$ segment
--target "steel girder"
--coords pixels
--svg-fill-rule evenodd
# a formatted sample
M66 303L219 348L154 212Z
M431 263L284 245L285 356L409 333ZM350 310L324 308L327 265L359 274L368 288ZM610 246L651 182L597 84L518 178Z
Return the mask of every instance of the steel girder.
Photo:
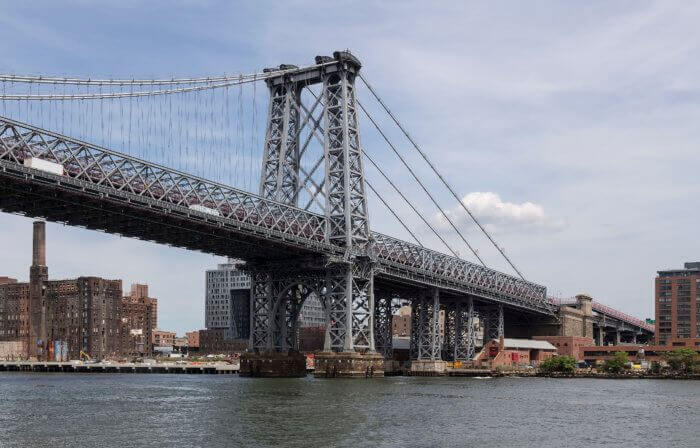
M439 291L437 288L433 288L428 295L422 291L412 303L411 328L411 355L412 359L425 360L437 360L441 359L441 342L439 332L439 318L440 304Z

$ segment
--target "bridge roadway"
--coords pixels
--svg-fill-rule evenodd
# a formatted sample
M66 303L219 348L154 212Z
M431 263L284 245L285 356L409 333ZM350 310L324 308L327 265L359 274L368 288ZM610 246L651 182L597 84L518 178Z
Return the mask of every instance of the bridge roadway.
M610 332L614 334L613 343L620 343L621 333L625 333L626 336L631 336L632 342L637 342L637 336L641 336L647 340L653 339L655 329L654 325L649 324L642 320L634 317L596 301L592 301L591 306L594 316L594 333L597 344L602 345L605 341L605 336L606 332ZM561 306L577 306L577 300L574 298L551 300Z
M249 261L280 260L304 257L341 261L357 255L325 240L327 222L323 216L100 147L9 119L0 117L0 210L91 229ZM512 276L381 234L373 232L372 256L377 266L375 286L435 286L448 296L470 295L487 303L499 303L512 311L554 316L557 307L547 299L545 287ZM24 160L32 157L60 164L64 171L62 175L25 166Z

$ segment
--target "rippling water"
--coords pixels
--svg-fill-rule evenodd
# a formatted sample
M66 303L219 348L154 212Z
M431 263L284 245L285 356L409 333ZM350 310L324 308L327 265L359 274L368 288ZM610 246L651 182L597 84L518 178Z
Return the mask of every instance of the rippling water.
M234 376L91 374L44 374L4 373L0 375L0 447L52 446L88 447L105 446L134 447L256 447L279 446L304 447L426 447L439 446L524 447L614 446L619 447L700 447L700 382L684 381L509 378L500 379L395 377L376 380L250 379Z

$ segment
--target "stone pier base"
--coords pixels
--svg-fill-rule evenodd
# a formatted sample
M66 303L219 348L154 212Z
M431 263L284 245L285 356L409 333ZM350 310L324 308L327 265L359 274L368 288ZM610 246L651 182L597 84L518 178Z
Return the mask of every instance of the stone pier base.
M441 360L413 360L411 363L411 376L442 376L446 374L446 362Z
M399 375L402 373L401 368L401 363L398 361L390 359L385 359L384 362L384 368L383 368L385 376L395 375Z
M306 356L297 352L282 353L274 352L266 353L242 353L240 360L240 366L239 375L243 377L278 378L285 378L304 377L307 375L306 364Z
M315 367L314 376L318 378L359 378L384 377L384 360L383 356L377 353L370 353L342 352L338 353L332 352L321 352L316 354L315 359Z

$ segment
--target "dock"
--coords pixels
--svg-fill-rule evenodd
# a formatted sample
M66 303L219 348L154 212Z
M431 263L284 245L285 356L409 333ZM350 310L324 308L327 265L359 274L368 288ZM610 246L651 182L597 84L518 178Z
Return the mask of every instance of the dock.
M158 363L95 363L61 362L13 361L0 361L0 372L41 372L64 373L136 373L159 374L238 374L239 365L229 364L204 364L200 365L192 364Z

